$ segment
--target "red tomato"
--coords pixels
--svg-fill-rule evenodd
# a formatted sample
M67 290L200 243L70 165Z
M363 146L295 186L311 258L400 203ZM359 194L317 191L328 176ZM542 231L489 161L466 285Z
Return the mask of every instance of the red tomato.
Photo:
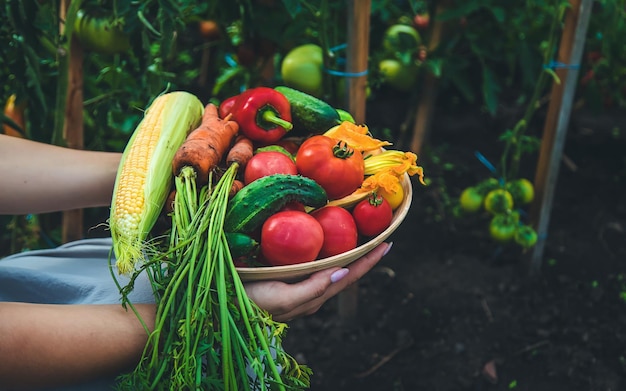
M354 219L349 211L341 207L329 205L311 212L311 214L322 226L324 233L324 240L322 248L319 254L319 258L329 257L335 255L351 250L357 246L358 234L356 224Z
M319 222L313 217L307 213L299 211L282 211L274 214L267 219L262 227L260 243L261 252L265 261L272 266L277 266L295 264L313 261L316 259L322 247L324 240L324 232Z
M268 175L277 174L288 174L297 175L297 169L295 163L286 155L280 152L272 151L256 153L248 162L245 167L244 174L244 184L248 184L255 180Z
M339 142L327 136L321 135L315 135L304 141L298 150L296 157L296 165L299 173L316 181L327 193L329 200L338 199L348 195L355 191L362 183L364 179L364 162L361 152L352 149L344 142Z
M413 22L415 27L419 30L426 30L430 23L429 13L423 13L421 14L416 14L414 17Z
M367 198L359 202L354 208L352 212L359 234L360 234L366 237L372 237L381 233L390 226L393 215L392 209L388 202L380 195L373 193Z

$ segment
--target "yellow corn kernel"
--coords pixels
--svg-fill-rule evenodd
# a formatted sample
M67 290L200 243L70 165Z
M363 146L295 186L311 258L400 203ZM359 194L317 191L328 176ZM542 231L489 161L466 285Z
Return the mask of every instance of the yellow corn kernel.
M142 258L148 235L157 219L169 192L172 179L172 161L177 150L184 141L189 132L196 128L200 123L204 107L197 97L187 92L177 91L164 94L156 98L146 111L144 117L135 130L125 149L118 169L112 201L109 222L118 272L124 275L134 270L136 263Z

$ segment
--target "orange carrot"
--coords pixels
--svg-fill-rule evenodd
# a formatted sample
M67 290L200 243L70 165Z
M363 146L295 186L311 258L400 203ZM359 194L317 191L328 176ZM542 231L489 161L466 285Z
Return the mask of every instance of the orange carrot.
M200 125L188 135L185 141L178 150L173 161L173 169L174 175L178 175L183 167L188 166L192 167L197 175L196 181L200 185L207 183L210 171L214 169L219 164L239 129L238 123L225 119L221 119L218 114L217 106L211 103L206 105Z
M231 198L239 191L244 187L244 182L238 179L234 179L233 183L229 192L229 198Z
M176 195L176 189L172 189L169 194L164 205L164 211L166 215L171 214L174 210L174 203Z
M253 143L251 139L250 139L244 135L238 135L233 145L229 151L226 158L226 163L229 167L232 163L237 162L239 165L239 170L242 170L250 159L252 158L254 151Z

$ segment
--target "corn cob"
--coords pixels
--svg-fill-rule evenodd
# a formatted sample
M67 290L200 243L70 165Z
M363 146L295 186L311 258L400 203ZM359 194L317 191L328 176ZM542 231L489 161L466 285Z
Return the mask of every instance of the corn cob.
M204 106L196 96L181 90L164 94L156 98L146 111L144 117L135 130L124 150L117 174L111 206L109 222L118 272L123 275L131 272L142 257L146 239L157 219L170 190L172 175L171 167L174 155L190 131L196 128L200 123Z

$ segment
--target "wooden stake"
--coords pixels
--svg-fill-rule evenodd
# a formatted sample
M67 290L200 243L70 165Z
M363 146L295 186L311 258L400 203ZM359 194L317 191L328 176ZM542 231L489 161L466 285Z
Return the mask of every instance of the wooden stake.
M416 154L420 154L425 139L429 133L434 104L436 99L437 81L437 77L428 71L423 78L422 91L416 111L416 115L412 134L412 138L410 142L410 150ZM444 32L444 22L440 21L435 18L428 45L428 52L432 52L438 47ZM436 9L436 16L445 11L448 1L440 1Z
M66 146L70 148L80 149L84 149L83 102L83 48L73 34L70 43L70 54L68 70L68 85L64 117L63 138ZM82 238L83 236L83 209L77 209L63 212L62 229L62 240L64 243ZM69 5L69 1L62 0L60 10L62 20L65 20L66 12ZM60 31L63 32L63 24Z
M553 83L549 107L548 109L534 183L535 187L535 199L531 206L530 215L531 224L536 227L539 240L533 249L531 263L531 273L536 273L540 270L548 228L551 208L564 146L577 81L578 65L582 57L587 29L593 0L570 0L570 7L567 12L558 55L558 63L564 65L554 67L561 83Z
M360 73L368 69L371 0L347 0L348 22L348 35L346 69L346 73ZM357 123L365 123L366 113L366 100L367 74L361 76L348 78L348 109ZM358 284L355 283L338 295L338 310L341 320L346 323L353 322L356 317L358 302Z

